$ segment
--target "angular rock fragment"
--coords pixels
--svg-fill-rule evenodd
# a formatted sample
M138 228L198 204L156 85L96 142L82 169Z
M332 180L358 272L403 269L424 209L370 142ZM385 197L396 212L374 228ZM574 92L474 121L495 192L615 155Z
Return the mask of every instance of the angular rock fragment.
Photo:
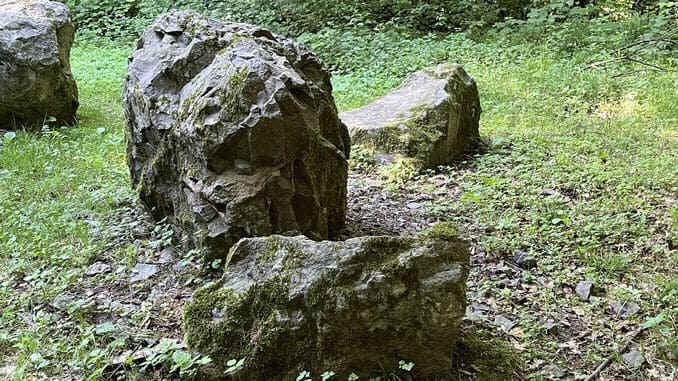
M511 331L516 325L516 323L502 315L497 315L494 322L496 326L497 326L503 329L507 333Z
M634 315L640 311L640 306L636 303L632 301L623 302L621 301L616 301L611 304L611 307L615 315L624 319L627 319Z
M166 218L193 239L195 244L207 248L211 257L225 257L229 248L241 238L291 232L301 233L316 238L332 238L343 228L346 210L347 162L351 143L346 127L338 118L329 75L317 57L296 42L251 25L222 23L191 13L177 12L161 16L144 34L129 61L129 70L123 89L124 107L127 119L128 162L133 184L142 200L156 219Z
M642 352L635 350L629 352L622 355L622 357L625 363L629 366L633 368L637 368L643 365L646 360Z
M529 270L533 269L537 267L537 261L535 257L523 251L517 250L514 254L514 261L519 267L524 269Z
M552 364L544 367L543 371L547 375L552 379L560 379L566 376L567 375L567 371L558 366L554 364Z
M548 333L551 334L557 333L559 327L554 320L550 319L549 319L542 325L542 329Z
M131 282L145 281L153 276L158 273L159 269L157 265L145 264L138 264L133 268L134 275L131 276L129 280Z
M106 273L111 272L112 269L110 265L106 263L102 262L95 262L88 267L85 273L88 276L92 276Z
M21 127L33 128L40 127L48 121L70 124L75 123L78 104L78 91L70 69L70 52L74 37L74 29L67 6L60 2L43 0L0 0L0 129L5 128L13 129Z
M248 380L292 379L303 369L317 375L328 370L336 372L339 379L345 379L351 371L365 378L379 374L382 369L396 369L399 359L416 363L417 375L425 378L444 374L449 370L451 349L456 340L465 310L465 286L469 263L468 243L452 237L446 239L434 238L370 237L350 239L344 242L312 241L303 237L265 237L241 239L231 250L227 270L220 281L199 289L184 310L185 337L190 348L209 355L214 361L216 374L222 374L227 360L245 358L244 370L238 376Z
M478 126L481 109L476 83L464 70L460 65L444 64L414 73L399 87L385 96L361 108L341 113L340 118L348 125L353 143L375 148L378 152L395 153L415 159L417 166L430 167L447 164L474 149L480 141Z
M159 257L157 261L158 264L162 264L162 265L174 262L176 258L176 252L174 249L170 247L165 249L160 252Z
M588 301L590 297L593 286L593 283L590 281L582 281L577 284L575 291L576 293L582 301Z

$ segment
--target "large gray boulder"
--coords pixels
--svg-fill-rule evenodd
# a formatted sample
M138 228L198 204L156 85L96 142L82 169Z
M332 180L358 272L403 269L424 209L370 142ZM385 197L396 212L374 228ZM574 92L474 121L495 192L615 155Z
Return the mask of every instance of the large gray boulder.
M347 167L350 144L347 128L338 118L329 75L319 60L304 47L291 40L254 26L242 24L224 24L193 13L177 12L161 16L143 35L129 60L129 71L123 87L124 110L127 117L127 157L133 185L155 218L166 218L195 239L195 244L206 248L211 257L225 257L229 247L243 237L295 232L319 239L332 238L344 227L346 209Z
M68 8L60 2L41 0L0 0L0 128L40 127L47 121L70 124L75 123L78 104L78 93L76 84L71 73L70 62L70 52L74 37L74 30Z
M350 239L344 242L312 241L302 237L278 236L244 239L232 248L227 269L221 280L199 289L184 309L185 338L190 348L209 355L213 360L212 374L222 374L229 359L245 359L244 368L238 375L244 380L293 380L301 370L311 371L315 380L321 372L334 371L343 381L353 371L363 379L382 374L382 370L397 370L399 360L413 361L417 378L443 377L450 370L452 348L458 337L460 324L465 311L465 285L469 268L468 244L452 235L433 234L425 237L370 237Z
M443 64L436 67L416 72L408 77L402 85L388 94L361 108L341 113L340 118L348 126L353 143L362 145L395 158L401 156L414 159L416 167L433 167L450 163L475 149L480 139L478 127L481 110L477 87L474 80L459 65Z

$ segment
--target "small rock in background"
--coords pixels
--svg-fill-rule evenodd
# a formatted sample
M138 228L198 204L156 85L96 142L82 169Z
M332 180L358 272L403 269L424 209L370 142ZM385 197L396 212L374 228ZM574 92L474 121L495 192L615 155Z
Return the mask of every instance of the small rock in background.
M112 270L110 265L102 262L95 262L87 268L86 273L87 276L92 276L105 273L111 272L111 270Z
M145 238L149 236L151 232L151 229L143 222L140 221L130 224L130 226L135 237L140 238Z
M622 355L625 364L634 368L638 368L638 367L642 366L645 361L644 355L639 351L635 350L629 352Z
M176 272L181 272L191 263L188 261L184 260L176 263L172 266L172 270Z
M557 333L558 327L558 326L552 319L548 319L546 323L544 323L542 327L547 333L552 334Z
M176 252L174 248L168 247L170 248L166 248L160 252L160 255L158 260L157 263L162 264L166 264L174 262L176 257Z
M501 327L506 333L510 332L513 327L515 327L516 323L502 315L497 315L494 322L497 326Z
M130 282L134 282L146 280L155 275L158 271L158 266L149 264L138 264L134 267L133 272L137 274L130 277Z
M383 165L390 164L396 162L397 159L395 155L386 153L376 152L373 156L375 160L378 165Z
M497 286L501 288L505 288L514 289L518 288L520 285L520 281L517 279L504 279L497 282Z
M579 297L582 301L588 301L590 297L593 285L594 284L590 281L582 281L577 284L575 291Z
M545 373L552 379L558 379L562 378L566 376L567 372L556 365L549 365L543 368L544 372Z
M419 209L424 205L420 202L408 202L406 205L408 209L415 210L415 209Z
M514 254L513 258L515 263L520 267L527 270L532 269L537 267L537 263L536 258L523 251L517 250Z
M560 196L560 193L556 190L548 188L546 188L542 190L542 195L549 196Z
M6 365L8 366L0 367L0 377L8 377L15 373L15 369L16 371L16 366L12 365Z
M470 306L475 310L484 311L486 312L490 310L490 306L487 305L482 303L474 303Z
M627 319L635 314L640 311L640 306L636 303L631 301L627 302L616 301L610 306L616 315L624 319Z
M489 311L489 306L482 304L474 303L468 306L467 306L465 315L464 319L475 322L478 322L486 319L485 312Z
M75 296L68 294L58 294L53 300L51 304L50 302L50 306L58 310L65 310L67 306L75 300Z
M130 360L136 363L139 363L148 358L154 354L154 348L147 347L134 351L134 352L130 350L126 351L122 354L116 357L114 357L111 364L115 366L119 366L126 363Z

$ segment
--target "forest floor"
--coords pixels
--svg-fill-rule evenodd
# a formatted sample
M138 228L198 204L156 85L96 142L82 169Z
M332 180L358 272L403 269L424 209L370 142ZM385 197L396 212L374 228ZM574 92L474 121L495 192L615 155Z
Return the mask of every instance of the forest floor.
M645 71L627 76L628 67L599 70L587 67L588 52L554 52L546 46L529 45L508 48L452 37L443 43L425 39L412 50L394 49L401 72L378 69L396 61L384 59L363 70L340 72L334 76L335 95L340 110L356 107L391 89L410 71L445 60L460 61L478 83L482 103L481 132L490 148L453 166L418 174L398 164L379 168L362 155L354 155L349 183L349 208L346 237L371 234L408 235L439 221L452 221L472 244L472 270L468 285L468 308L463 335L455 350L455 370L450 379L508 380L584 379L608 358L612 360L601 373L601 380L675 380L678 376L678 91L677 59L661 63L674 72ZM181 307L195 288L219 273L196 261L173 237L169 226L152 223L137 205L127 174L120 88L126 69L127 48L97 47L81 43L73 51L72 68L80 89L80 122L75 128L45 129L38 133L5 133L0 146L0 379L21 380L171 379L195 370L202 358L191 355L182 342ZM584 291L585 280L592 283L590 295Z

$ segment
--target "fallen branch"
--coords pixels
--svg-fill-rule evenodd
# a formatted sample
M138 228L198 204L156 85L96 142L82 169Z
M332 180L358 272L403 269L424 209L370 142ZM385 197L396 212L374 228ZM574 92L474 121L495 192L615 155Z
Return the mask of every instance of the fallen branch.
M632 55L627 55L620 57L602 61L590 63L586 68L589 69L596 68L602 65L613 62L620 61L627 61L640 64L651 68L656 71L667 72L672 72L676 70L667 69L660 66L649 63L633 57ZM614 77L621 76L622 75L618 75ZM638 70L633 72L639 72Z
M665 42L671 44L678 45L678 41L673 40L669 38L655 38L657 39L653 39L643 40L637 41L626 46L622 47L617 50L619 52L623 50L626 50L639 45L655 43L661 42Z
M643 50L654 44L663 43L678 46L678 39L676 39L678 33L678 29L675 31L671 31L656 38L637 41L616 49L610 53L616 57L600 61L595 61L587 63L586 69L591 69L600 67L613 62L626 61L635 63L652 68L658 71L672 71L657 65L643 61L638 57Z
M642 73L646 72L646 70L630 70L632 71L628 71L613 75L611 78L619 78L635 74Z
M659 71L670 71L669 69L663 68L659 66L649 63L645 62L641 60L630 57L626 57L627 60L647 66L657 69Z
M596 368L594 372L585 379L585 381L592 381L596 379L600 376L600 373L604 370L611 364L614 359L615 355L611 355ZM626 343L619 351L619 353L626 352L630 345L640 333L644 331L644 328L641 327L632 333L630 339Z

